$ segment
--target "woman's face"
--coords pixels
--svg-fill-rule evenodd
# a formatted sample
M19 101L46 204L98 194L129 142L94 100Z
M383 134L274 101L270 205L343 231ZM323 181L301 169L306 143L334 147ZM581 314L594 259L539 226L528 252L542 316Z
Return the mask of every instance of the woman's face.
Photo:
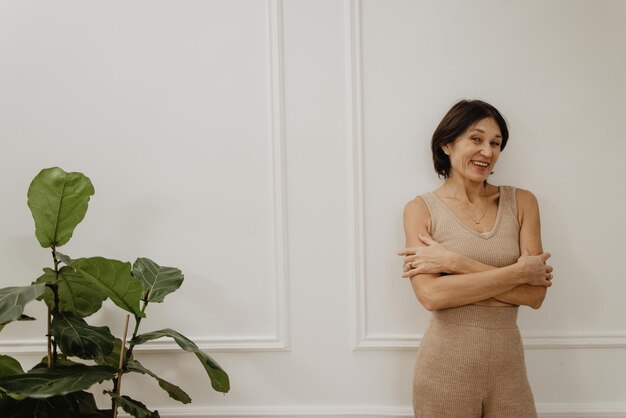
M449 144L443 146L442 149L449 157L451 164L450 177L456 176L460 176L476 182L483 182L493 170L500 154L502 139L500 128L495 119L489 117L481 120L470 127L466 132Z

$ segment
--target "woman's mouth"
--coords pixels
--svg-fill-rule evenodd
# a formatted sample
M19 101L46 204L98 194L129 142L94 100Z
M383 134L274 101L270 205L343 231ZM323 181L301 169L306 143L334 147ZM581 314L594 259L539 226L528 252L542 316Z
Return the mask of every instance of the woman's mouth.
M489 163L481 161L475 160L471 160L471 163L476 166L483 168L487 168L489 165Z

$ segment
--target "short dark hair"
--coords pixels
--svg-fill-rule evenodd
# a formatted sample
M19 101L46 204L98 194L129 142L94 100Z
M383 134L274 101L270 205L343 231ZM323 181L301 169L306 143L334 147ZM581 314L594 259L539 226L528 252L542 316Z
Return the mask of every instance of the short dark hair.
M498 124L502 135L501 150L505 149L509 134L506 120L495 107L485 102L478 100L462 100L453 105L441 121L433 134L431 144L434 167L440 178L448 179L450 171L450 162L449 157L442 151L442 146L451 143L463 134L472 126L479 121L485 118L492 117Z

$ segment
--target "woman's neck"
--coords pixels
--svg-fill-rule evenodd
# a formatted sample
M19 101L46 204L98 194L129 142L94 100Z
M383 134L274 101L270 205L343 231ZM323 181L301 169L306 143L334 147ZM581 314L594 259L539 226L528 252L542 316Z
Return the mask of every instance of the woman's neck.
M446 197L465 202L471 203L475 203L483 199L488 193L488 189L490 186L486 181L477 183L464 178L459 178L451 175L440 189Z

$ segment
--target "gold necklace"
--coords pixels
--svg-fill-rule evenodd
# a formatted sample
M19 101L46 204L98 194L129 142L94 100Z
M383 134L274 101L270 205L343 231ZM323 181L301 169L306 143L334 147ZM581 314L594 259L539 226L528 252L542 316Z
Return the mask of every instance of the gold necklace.
M462 208L463 210L470 219L475 222L476 225L480 224L480 223L485 216L488 208L487 204L482 214L478 220L474 220L473 216L465 209L465 207Z

